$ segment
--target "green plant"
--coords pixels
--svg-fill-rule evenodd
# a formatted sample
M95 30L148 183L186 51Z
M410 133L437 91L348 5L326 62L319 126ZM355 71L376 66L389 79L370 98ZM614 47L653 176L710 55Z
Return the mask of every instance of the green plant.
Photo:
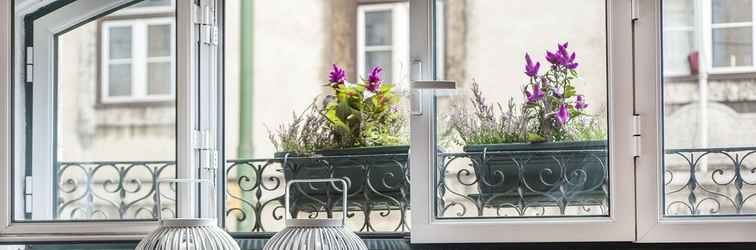
M505 111L501 104L497 103L496 107L498 111L492 105L487 103L481 91L477 82L473 81L471 90L472 94L470 101L474 109L471 113L466 110L462 107L456 107L450 118L450 129L457 132L458 138L453 141L459 145L490 144L513 143L526 141L526 129L527 121L523 115L517 112L516 106L513 99L510 100ZM450 134L450 130L445 134Z
M298 155L308 155L319 149L328 148L332 146L333 136L326 118L322 114L324 109L317 105L317 99L300 114L293 112L291 122L279 125L274 131L268 130L268 137L278 152L285 152L294 153Z
M325 97L322 105L317 105L318 98L301 114L294 113L290 123L281 124L275 131L268 130L269 138L279 152L291 152L302 155L309 155L321 150L328 149L396 145L403 142L401 135L406 121L399 111L400 98L393 92L395 85L381 82L380 74L382 69L378 67L373 68L368 78L359 83L347 83L345 71L334 64L329 76L329 85L335 93Z
M346 82L344 77L340 77L344 70L333 64L330 85L334 91L334 95L329 98L330 101L325 108L325 115L333 131L334 144L339 148L344 148L374 146L395 145L401 142L400 132L405 122L398 109L400 99L393 91L395 85L388 83L383 83L380 77L383 68L373 67L367 79L363 79L360 83L351 84Z
M525 55L525 73L528 77L528 81L522 89L526 101L518 107L511 98L506 110L497 102L499 113L494 110L494 105L487 104L477 83L473 80L471 101L475 112L469 113L463 108L459 108L451 115L450 128L445 134L449 137L454 131L459 139L453 141L460 145L491 144L533 142L577 141L588 140L605 140L607 135L605 128L587 110L588 105L585 96L577 94L573 81L578 77L576 55L567 51L568 44L559 44L556 52L547 52L546 59L551 63L551 67L543 75L539 75L540 63L532 61L529 54Z

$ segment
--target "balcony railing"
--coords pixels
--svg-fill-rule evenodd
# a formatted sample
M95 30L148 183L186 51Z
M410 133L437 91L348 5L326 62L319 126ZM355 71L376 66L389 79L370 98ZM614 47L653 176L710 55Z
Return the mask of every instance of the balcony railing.
M741 147L737 148L674 149L665 151L664 193L665 215L670 216L712 216L751 215L756 214L756 175L756 147Z
M363 155L227 160L226 165L225 221L228 230L235 232L274 232L283 228L285 210L283 206L284 185L287 178L347 177L350 184L348 191L349 203L345 210L337 203L341 188L327 184L300 186L294 189L292 207L288 212L299 218L324 218L338 215L346 210L350 227L360 232L410 232L410 171L407 154L381 154L377 155ZM560 151L439 153L436 175L436 216L440 218L467 217L590 216L607 214L608 194L608 174L605 149ZM157 215L154 183L161 178L174 177L175 167L174 162L66 162L59 165L56 217L61 219L151 219ZM756 148L735 148L731 149L692 149L670 150L666 152L667 162L665 184L666 207L669 215L740 214L756 212L752 197L756 195L756 160L751 157ZM163 216L172 216L175 210L175 191L162 185ZM573 157L576 152L583 154L577 159ZM539 164L535 158L548 160Z

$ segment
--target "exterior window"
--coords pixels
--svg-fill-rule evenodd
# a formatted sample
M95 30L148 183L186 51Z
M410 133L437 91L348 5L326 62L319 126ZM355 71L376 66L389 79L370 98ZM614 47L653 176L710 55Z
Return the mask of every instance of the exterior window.
M666 76L688 75L692 75L694 70L699 67L695 59L699 53L695 51L696 45L700 39L695 35L694 2L686 0L669 0L663 2L666 13L663 17L664 27L664 67Z
M380 65L383 69L388 81L398 80L407 76L408 70L408 65L403 65L402 62L406 61L408 57L408 20L407 16L408 6L407 2L400 3L369 5L361 5L358 9L358 21L357 25L358 35L358 71L362 74L367 75L372 67Z
M110 103L168 101L174 100L175 84L173 37L174 31L173 18L151 18L145 19L107 20L101 24L102 43L101 60L101 103Z
M753 15L754 11L752 1L748 0L712 0L711 5L711 64L713 70L746 70L754 68L754 62Z

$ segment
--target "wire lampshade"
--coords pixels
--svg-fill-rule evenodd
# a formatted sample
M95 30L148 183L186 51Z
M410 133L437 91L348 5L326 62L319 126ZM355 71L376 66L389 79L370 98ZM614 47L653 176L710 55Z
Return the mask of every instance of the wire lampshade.
M160 180L156 185L158 214L160 221L160 227L143 239L134 250L240 250L238 243L226 232L217 225L217 220L213 218L188 218L166 219L160 218L160 210L161 212L159 187L161 182L176 183L210 183L211 197L210 201L214 206L214 188L213 181L204 180L182 179Z
M346 221L346 212L342 213L342 219L289 219L290 213L286 212L286 228L273 236L264 246L263 250L367 250L366 244L353 232L345 227ZM332 178L329 179L292 180L287 184L285 205L287 212L290 207L290 191L292 184L297 183L334 182L341 182L343 186L342 199L342 207L345 211L347 207L347 184L345 180Z

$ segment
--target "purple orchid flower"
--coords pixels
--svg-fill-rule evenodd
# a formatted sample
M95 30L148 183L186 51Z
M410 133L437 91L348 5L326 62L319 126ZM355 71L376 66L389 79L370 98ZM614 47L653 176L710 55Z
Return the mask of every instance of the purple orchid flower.
M536 62L534 65L528 53L526 53L525 57L526 61L525 70L525 74L531 77L535 77L538 73L540 66L540 62Z
M567 110L567 105L565 104L561 104L555 116L556 116L556 120L558 121L560 125L564 125L568 122L570 118L570 114Z
M585 101L585 97L582 95L577 95L577 99L575 104L575 108L579 110L587 109L588 105Z
M525 91L526 96L528 100L528 102L533 103L538 101L542 99L545 95L545 94L542 90L540 84L536 83L533 87L533 92L531 93L530 91L526 90Z
M346 81L346 73L344 69L339 67L335 64L332 64L332 69L330 73L329 74L329 81L332 87L337 88L341 85L343 85Z
M380 89L381 81L380 75L383 69L381 67L377 66L372 68L369 74L368 79L368 83L366 87L367 89L368 90L375 93L376 92Z

